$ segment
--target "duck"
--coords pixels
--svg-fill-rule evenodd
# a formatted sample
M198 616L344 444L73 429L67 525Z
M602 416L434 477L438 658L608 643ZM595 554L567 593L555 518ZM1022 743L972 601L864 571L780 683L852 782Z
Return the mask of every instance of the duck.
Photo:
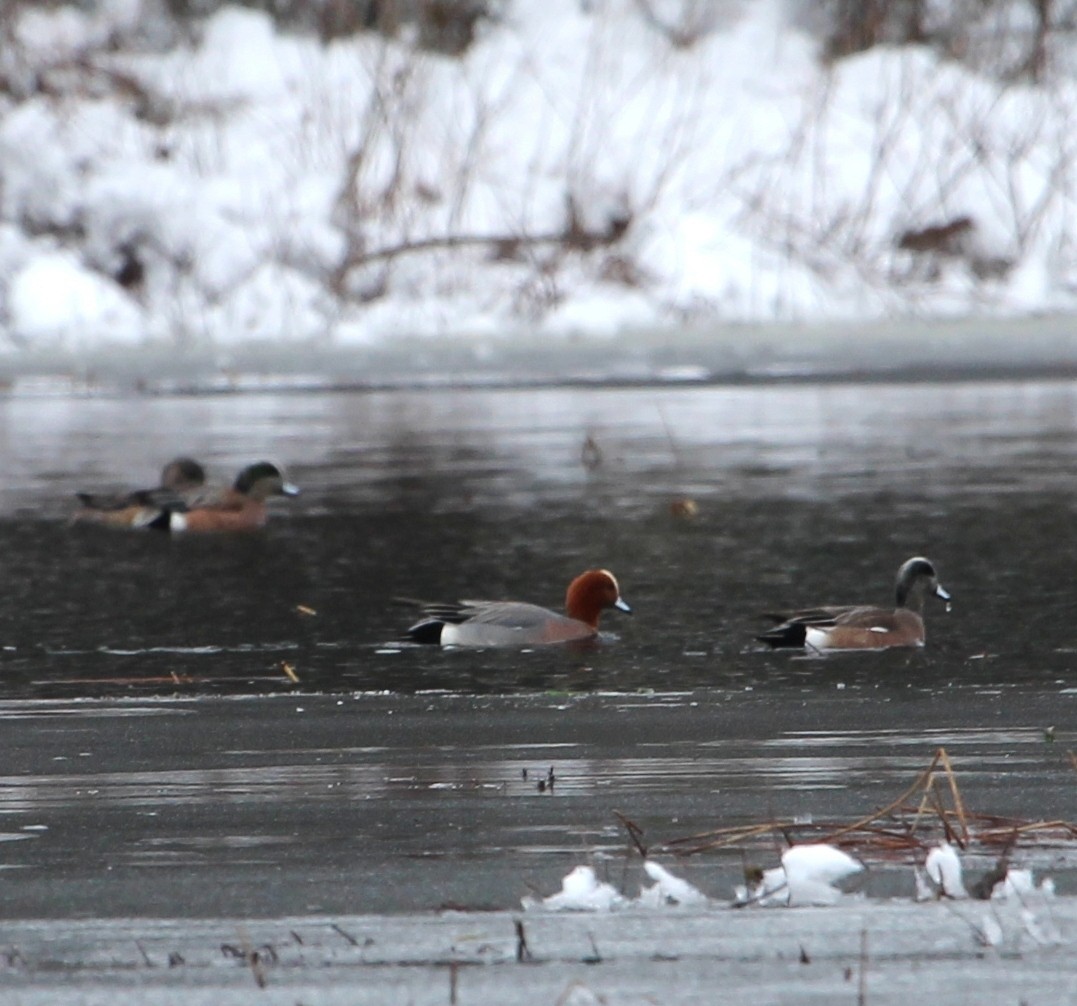
M919 647L925 644L925 626L921 615L923 596L930 594L944 601L949 611L951 595L940 583L935 567L929 559L917 555L903 563L898 571L896 581L896 604L894 608L861 605L827 606L791 612L768 613L763 616L778 624L756 638L774 648L803 647L812 651L843 650L874 650L898 647Z
M607 569L590 569L575 577L567 587L564 615L534 604L517 601L466 600L440 603L404 601L421 607L422 618L406 631L413 642L445 646L494 647L528 646L580 642L597 638L600 614L611 607L630 614L633 610L621 596L618 581Z
M300 488L286 480L282 471L273 462L261 461L243 468L230 488L205 490L177 504L169 503L159 508L145 526L151 529L175 533L200 533L250 531L263 527L269 518L266 500L272 496L294 497L300 494Z
M119 528L142 528L156 516L162 507L184 505L205 487L205 470L199 462L188 456L179 456L169 461L162 469L159 486L153 488L117 494L106 494L79 492L75 494L81 505L71 521L96 523Z

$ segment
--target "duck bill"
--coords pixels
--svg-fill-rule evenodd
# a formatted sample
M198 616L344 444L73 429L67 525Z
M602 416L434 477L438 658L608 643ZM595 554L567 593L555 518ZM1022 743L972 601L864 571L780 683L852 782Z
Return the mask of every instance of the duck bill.
M935 595L941 599L948 602L951 600L951 595L945 588L940 585L936 585L934 592Z
M627 614L632 614L632 609L629 604L619 597L614 603L614 607Z
M289 482L284 482L281 486L281 494L288 497L294 497L299 495L301 491L297 485Z

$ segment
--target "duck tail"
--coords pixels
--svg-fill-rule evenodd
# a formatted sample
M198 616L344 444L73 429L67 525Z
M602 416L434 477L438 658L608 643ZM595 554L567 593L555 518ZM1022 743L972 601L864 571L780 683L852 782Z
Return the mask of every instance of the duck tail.
M445 623L438 619L425 619L412 626L407 630L407 636L413 642L422 644L439 645L441 641L441 634Z
M160 509L153 518L144 523L142 526L148 529L170 533L172 529L172 512L167 509Z
M756 640L767 644L772 648L798 648L805 646L806 636L806 626L800 623L792 622L786 622L756 636Z

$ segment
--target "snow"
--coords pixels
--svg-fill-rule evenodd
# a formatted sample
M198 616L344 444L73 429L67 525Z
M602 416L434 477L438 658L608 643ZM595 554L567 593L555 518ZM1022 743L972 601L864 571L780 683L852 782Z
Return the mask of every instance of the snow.
M1033 314L1077 308L1075 82L1062 74L1043 87L1005 83L921 47L881 48L825 65L816 39L794 23L783 0L708 5L655 4L666 22L696 11L698 38L678 46L630 0L512 0L459 59L417 51L408 40L365 34L328 42L281 31L261 12L227 6L208 18L194 39L161 51L113 41L137 36L145 12L139 0L104 0L96 5L20 5L12 15L12 44L0 59L12 92L0 100L0 346L8 351L141 345L226 347L259 341L345 346L380 345L402 335L546 334L608 337L631 329L707 322L758 323ZM897 248L899 235L966 216L975 220L959 255L919 254ZM624 229L613 242L570 247L560 240L572 218L592 236ZM143 275L122 285L121 266L133 255ZM422 252L389 252L428 241Z
M708 907L708 898L690 883L676 876L660 864L652 860L647 860L642 863L645 876L655 883L642 885L639 896L634 899L627 897L609 883L599 880L593 867L586 865L577 865L562 880L562 889L554 894L540 899L527 896L522 899L522 906L529 911L539 910L605 913L614 910L633 908L655 911L674 906L689 908Z
M655 883L642 889L637 903L650 907L660 907L667 904L687 906L703 906L707 904L708 898L690 883L676 876L660 864L647 859L643 864L645 873Z
M138 340L141 333L140 320L134 307L118 289L82 266L69 252L56 252L37 256L15 274L9 293L11 317L19 337L38 344L56 338L67 347L77 349L96 342L132 342Z
M963 882L963 868L957 852L948 842L941 842L930 850L926 858L924 870L928 879L940 896L955 899L963 899L969 897Z
M781 866L761 871L758 880L752 885L741 885L736 888L734 904L768 906L777 905L793 907L812 905L820 906L837 904L843 896L841 888L837 886L840 882L863 871L865 866L853 857L839 849L823 843L811 843L791 847L781 855Z
M562 890L537 902L528 896L522 899L523 908L530 910L541 908L557 911L578 911L607 912L614 908L622 907L628 902L613 886L598 879L593 868L586 865L578 865L562 879Z
M1053 879L1049 877L1043 877L1038 885L1034 882L1032 870L1025 868L1018 869L1009 868L1002 882L996 885L991 894L992 900L1003 900L1014 899L1022 901L1032 896L1040 896L1044 898L1052 898L1056 894Z

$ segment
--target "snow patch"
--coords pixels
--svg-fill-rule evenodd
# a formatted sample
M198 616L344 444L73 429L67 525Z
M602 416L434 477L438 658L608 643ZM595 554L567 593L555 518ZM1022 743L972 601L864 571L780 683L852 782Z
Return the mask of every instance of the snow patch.
M55 252L37 256L15 274L9 294L8 308L11 319L12 339L39 347L76 351L90 347L117 343L136 344L142 339L144 328L139 310L106 278L86 270L69 253Z

